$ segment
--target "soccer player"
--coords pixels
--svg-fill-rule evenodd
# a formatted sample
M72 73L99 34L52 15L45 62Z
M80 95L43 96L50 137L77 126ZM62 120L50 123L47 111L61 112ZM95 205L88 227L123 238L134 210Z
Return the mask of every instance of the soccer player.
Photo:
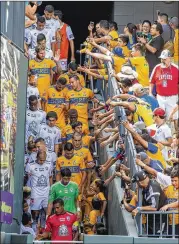
M53 58L53 54L52 50L47 48L46 45L46 38L44 34L42 33L41 33L37 35L37 46L40 47L45 48L45 58L47 59L51 59ZM36 55L36 53L35 48L30 48L28 51L28 56L29 60L34 59L35 59Z
M69 168L72 174L71 180L74 182L78 184L79 190L81 193L86 179L86 174L85 170L86 170L85 164L82 158L78 157L79 156L74 155L74 148L72 143L69 143L67 142L64 147L64 155L59 157L57 160L56 167L57 174L56 175L56 180L57 182L60 181L61 177L60 170L63 168Z
M67 213L64 209L64 202L61 198L57 199L53 202L53 207L55 211L55 214L49 217L48 218L46 222L45 232L37 237L38 240L48 238L50 233L51 233L51 240L54 241L68 241L77 240L78 234L77 230L76 232L76 227L74 230L73 224L76 222L77 218L75 214L68 212ZM76 233L74 237L73 236L73 232L75 229Z
M37 154L37 161L29 166L28 169L28 177L30 177L31 185L31 207L33 220L33 224L35 231L36 229L36 225L38 221L39 213L39 212L43 207L45 211L46 210L48 202L48 198L50 186L52 183L51 169L51 165L46 161L46 152L44 151L39 151Z
M54 7L51 5L47 5L45 8L44 12L45 22L45 28L53 30L55 32L60 28L60 24L59 21L54 18Z
M60 78L56 81L56 85L50 87L47 91L46 98L44 101L45 102L44 106L47 113L50 111L52 111L56 112L57 115L58 113L58 118L56 122L56 127L57 125L60 129L61 130L66 126L65 119L65 100L67 91L65 88L67 81L65 78Z
M51 215L53 205L53 201L59 198L61 198L64 202L64 209L67 211L74 213L80 212L78 198L79 192L78 185L74 182L71 181L71 176L72 174L69 168L62 168L60 172L61 176L61 181L57 182L51 186L49 197L48 207L47 212L47 216L50 215Z
M35 138L36 138L39 132L41 125L46 123L46 113L42 110L38 109L38 100L36 96L35 95L31 95L29 98L29 109L27 109L26 114L26 137L25 142L27 143L30 136L32 136Z
M79 78L77 75L75 75L70 78L70 83L73 89L73 90L68 91L66 100L67 104L67 109L71 109L74 108L77 110L78 114L78 120L82 122L84 124L88 125L88 104L89 100L95 101L98 100L94 98L94 93L89 89L81 86Z
M61 133L60 129L56 126L55 127L58 117L56 113L57 112L51 111L47 113L46 120L47 120L46 124L42 125L39 132L38 137L42 137L45 141L45 143L49 151L51 151L55 152L58 157L59 147L60 143L61 145Z
M29 61L29 71L33 74L39 75L38 76L37 86L40 94L41 99L45 98L46 94L47 91L50 86L51 82L51 73L52 71L56 73L60 74L61 70L60 69L53 60L49 59L45 59L45 52L44 48L40 47L36 47L35 52L36 50L36 58L32 60Z
M60 10L56 10L54 13L54 15L57 21L59 21L60 25L60 26L56 33L56 38L57 40L55 49L56 53L59 53L59 63L61 66L63 71L66 71L67 69L67 62L69 50L69 46L70 44L71 56L71 61L75 62L75 53L74 40L74 36L70 26L62 21L63 14Z

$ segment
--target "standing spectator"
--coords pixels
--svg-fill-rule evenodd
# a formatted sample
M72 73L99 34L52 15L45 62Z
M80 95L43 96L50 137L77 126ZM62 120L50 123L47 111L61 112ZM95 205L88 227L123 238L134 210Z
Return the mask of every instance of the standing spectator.
M33 229L32 226L32 221L31 214L27 212L24 212L22 216L22 222L20 228L20 234L25 234L25 232L27 232L33 236L33 240L34 239L36 238L36 234Z
M164 41L164 44L173 39L173 31L169 25L168 24L168 15L165 13L159 13L157 21L162 25L163 31L162 35L161 35Z
M79 192L78 185L74 182L71 181L71 176L72 174L69 168L62 168L60 172L61 176L61 180L52 185L50 190L48 207L47 212L47 216L50 216L52 211L53 203L53 201L59 198L61 198L64 202L64 209L67 211L74 213L80 212L78 198Z
M142 202L142 206L138 207L132 211L133 215L135 215L139 212L140 214L140 211L156 211L158 210L165 205L166 199L166 197L159 184L159 183L154 180L150 180L150 178L146 175L144 171L141 171L136 173L133 177L132 182L137 182L139 188L141 188L143 197ZM155 233L156 235L160 228L160 224L159 217L161 216L157 215L155 217L155 228L153 231L154 226L153 225L153 215L149 213L148 218L148 231L147 233L151 234Z
M56 40L57 40L56 44L55 51L58 55L59 56L59 60L58 61L61 66L62 70L65 71L67 70L67 63L69 51L69 46L70 44L71 57L71 61L75 61L75 53L74 40L74 36L70 26L62 21L63 14L62 11L58 10L55 10L54 15L57 21L59 22L60 26L56 33Z
M161 64L156 65L156 66L153 71L150 78L150 94L152 94L154 86L156 87L157 99L160 107L165 111L166 115L166 119L168 120L171 112L178 100L178 90L179 78L178 73L179 71L178 66L174 65L176 64L171 63L171 53L167 50L163 50L160 57L161 59Z
M124 34L125 34L129 36L129 40L128 45L127 45L130 50L131 50L133 45L137 43L137 38L136 34L137 28L133 23L129 23L125 26L124 30Z
M66 101L67 105L67 109L71 109L74 108L77 110L78 114L78 121L80 121L84 124L88 125L88 102L91 100L95 101L94 94L90 89L81 86L79 78L77 75L73 75L70 79L70 83L73 89L73 90L68 91Z
M112 21L110 21L109 24L110 33L109 34L114 38L112 39L117 39L119 35L117 31L118 31L118 27L116 22Z
M150 33L151 23L149 20L144 20L142 23L141 29L142 33L141 34L146 36L146 37L149 42L152 38L152 37Z
M76 232L75 237L73 237L73 233L74 229L73 224L76 222L77 218L75 214L68 212L67 213L64 209L64 202L61 198L57 199L53 202L53 207L55 211L55 214L51 216L47 219L44 233L38 236L37 240L48 238L50 233L51 233L51 240L54 241L68 241L77 240L78 234L78 232Z
M178 18L176 17L174 17L170 19L169 23L171 27L174 31L175 32L174 41L174 60L175 64L179 65L178 64L179 60L179 25Z
M39 132L38 136L43 138L48 149L49 150L55 152L58 157L59 147L60 143L61 145L61 132L59 128L55 126L57 121L58 117L56 113L57 112L51 111L47 113L46 120L46 124L42 125Z
M43 111L38 109L38 100L36 96L35 95L31 95L29 98L29 109L27 109L26 114L26 138L25 142L27 143L30 136L32 136L35 138L36 138L39 132L40 128L41 125L46 122L46 113Z
M48 198L50 186L52 184L51 167L46 161L46 152L44 151L39 151L37 154L37 161L29 166L27 171L28 175L31 179L31 206L33 221L34 219L33 226L35 231L39 215L39 211L43 208L46 210L48 203Z
M46 29L50 29L55 33L57 30L58 29L60 28L60 24L59 21L53 18L54 16L54 7L51 5L47 5L45 8L44 12L45 22L45 27Z
M172 142L172 135L171 130L167 124L166 125L165 116L165 112L164 110L160 108L156 108L153 112L155 124L156 124L156 132L154 136L153 137L156 141L160 142L164 147L162 150L162 153L166 161L168 160L168 151L167 147L170 147Z
M146 59L149 65L149 73L151 74L152 71L155 66L160 62L159 57L163 48L164 44L164 41L161 35L163 32L162 26L160 23L154 22L152 26L150 31L152 36L152 38L148 43L146 38L142 37L139 38L139 41L145 45L146 51Z

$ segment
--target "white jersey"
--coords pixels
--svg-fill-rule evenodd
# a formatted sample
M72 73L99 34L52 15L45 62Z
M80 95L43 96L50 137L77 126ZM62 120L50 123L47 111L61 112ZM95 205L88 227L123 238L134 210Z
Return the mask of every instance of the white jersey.
M28 52L28 56L29 60L37 58L36 57L36 53L35 48L33 49L29 49ZM46 48L45 51L45 58L48 59L52 59L53 57L53 53L51 49Z
M37 45L37 38L38 34L42 34L41 33L45 35L46 39L46 48L51 49L51 43L55 42L55 32L53 30L44 28L43 30L38 30L37 28L32 30L29 33L27 43L28 44L30 45L32 49L36 47Z
M45 143L49 151L53 151L54 153L54 146L61 143L61 132L59 128L55 126L53 127L51 127L46 124L45 124L41 126L40 131L38 135L38 137L42 137L45 141Z
M31 136L34 136L32 137L36 138L39 132L41 125L46 122L46 112L43 112L45 111L39 109L35 111L31 111L30 109L27 109L26 114L26 143L28 142L28 138Z
M156 141L161 142L159 141L163 142L161 141L167 141L168 138L172 138L172 135L171 130L167 124L165 122L164 124L158 127L157 125L156 128L156 132L154 136L153 137ZM168 161L168 151L167 147L165 147L162 149L162 153L166 161L167 159Z
M29 98L31 95L35 95L36 96L38 100L40 100L40 96L38 88L30 85L28 83L27 90L27 108L29 108Z
M36 163L30 164L28 168L28 172L26 172L30 175L31 187L31 198L46 197L48 197L50 187L50 183L49 178L51 175L51 168L49 163L45 161L43 164Z
M45 153L47 153L46 157L46 161L50 163L52 167L52 171L53 169L53 168L56 163L57 157L55 152L48 151ZM35 163L37 159L37 152L33 152L29 157L28 162L30 164Z
M54 30L56 32L59 27L60 29L60 22L57 20L53 18L49 19L50 20L46 19L45 26L45 28Z

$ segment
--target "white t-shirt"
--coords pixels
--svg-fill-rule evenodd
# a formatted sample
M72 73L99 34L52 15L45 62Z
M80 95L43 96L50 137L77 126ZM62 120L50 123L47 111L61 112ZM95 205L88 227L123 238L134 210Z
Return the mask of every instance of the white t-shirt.
M30 164L28 165L30 166L26 167L26 171L30 176L31 194L31 198L46 197L48 197L50 187L50 183L49 178L51 175L51 166L46 160L43 164L35 163Z
M31 111L30 109L27 109L26 114L26 143L28 142L28 138L31 136L34 136L32 137L36 138L39 132L41 125L46 122L46 112L43 112L45 111L39 109L35 111Z
M55 33L52 29L48 29L44 28L43 30L38 30L37 28L32 30L29 33L28 37L27 44L31 46L32 49L36 47L37 45L37 38L38 34L42 34L41 33L45 35L46 39L46 48L50 49L51 51L51 43L55 42Z
M156 141L160 142L161 141L167 141L168 138L172 138L172 135L171 130L167 124L166 123L158 127L157 125L156 128L156 132L154 136L153 137ZM166 161L167 159L168 161L168 151L167 147L165 147L162 149L162 153Z
M172 184L171 181L171 177L164 174L160 172L157 172L157 174L156 181L163 187L161 188L165 188Z
M36 57L36 52L34 47L33 49L29 49L28 52L28 56L29 60L35 59ZM45 51L45 58L48 59L52 59L53 57L53 53L51 49L46 48Z
M27 108L29 108L29 98L31 95L35 95L39 101L40 99L40 97L38 88L30 85L28 83L27 90Z
M23 232L28 232L33 235L33 239L37 238L36 237L36 235L34 231L31 227L28 227L24 226L21 222L20 230L20 234L25 233Z
M61 143L61 132L59 128L55 126L53 127L51 127L46 124L42 125L41 124L39 135L38 133L38 137L42 137L45 141L45 143L49 151L53 151L54 153L54 146Z
M59 27L60 29L60 22L57 20L52 18L48 20L46 18L45 27L45 28L50 29L52 29L56 32Z

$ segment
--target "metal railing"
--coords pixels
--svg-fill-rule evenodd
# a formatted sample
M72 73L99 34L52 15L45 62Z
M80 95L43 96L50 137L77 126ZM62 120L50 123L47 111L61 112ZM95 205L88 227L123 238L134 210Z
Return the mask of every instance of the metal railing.
M141 212L137 214L135 218L135 222L139 237L154 237L167 238L165 237L175 238L176 236L175 231L177 227L175 224L175 221L176 217L179 218L175 215L179 215L179 213L175 212L167 211L168 212L154 211L141 211ZM171 221L169 224L169 218L172 219L172 224Z

